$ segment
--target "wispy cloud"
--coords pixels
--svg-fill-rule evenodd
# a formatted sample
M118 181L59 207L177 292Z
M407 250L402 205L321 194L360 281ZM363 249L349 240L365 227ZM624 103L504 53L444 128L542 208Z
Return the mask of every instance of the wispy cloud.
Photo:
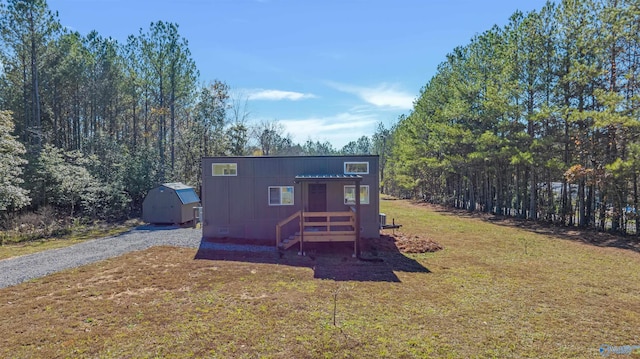
M328 82L328 85L340 91L352 94L359 97L368 103L377 107L383 107L406 110L411 109L413 106L414 95L400 89L398 85L393 84L383 83L373 87L365 87L332 82Z
M316 98L313 94L289 91L276 90L272 89L255 89L251 90L246 90L247 96L249 100L261 100L276 101L285 100L296 101L305 99Z
M286 132L290 134L295 142L304 143L307 139L324 141L328 141L338 148L344 145L349 141L355 140L362 135L370 135L375 128L375 124L379 121L376 116L369 114L362 114L346 112L327 117L319 117L296 119L288 119L279 121L285 128Z

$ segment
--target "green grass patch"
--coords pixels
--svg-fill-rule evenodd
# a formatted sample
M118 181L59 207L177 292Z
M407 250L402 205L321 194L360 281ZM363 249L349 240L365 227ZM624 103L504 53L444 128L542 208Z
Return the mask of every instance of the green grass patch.
M124 357L299 358L597 358L602 344L617 346L640 345L640 256L634 251L598 247L467 217L461 217L404 201L382 201L382 211L402 225L403 233L430 237L445 247L441 252L406 255L431 272L394 271L400 282L319 279L313 265L301 266L252 261L194 260L195 249L156 247L0 290L0 357L85 357L118 358ZM350 266L366 271L379 264L337 260L335 265Z

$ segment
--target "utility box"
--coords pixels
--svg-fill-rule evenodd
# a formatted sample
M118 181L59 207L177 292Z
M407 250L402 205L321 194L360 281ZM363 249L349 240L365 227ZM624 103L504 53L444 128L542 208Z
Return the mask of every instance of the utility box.
M195 220L194 207L200 207L200 200L194 188L179 182L177 183L166 183L149 191L143 202L143 213L142 218L144 222L155 224L181 224Z
M386 214L382 213L379 213L379 220L380 228L383 228L383 226L386 226Z

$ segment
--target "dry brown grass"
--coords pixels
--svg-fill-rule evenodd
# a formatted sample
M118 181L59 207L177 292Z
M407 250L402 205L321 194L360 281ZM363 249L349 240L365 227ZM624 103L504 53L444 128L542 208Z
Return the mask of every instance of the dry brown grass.
M423 235L443 245L445 249L434 253L404 255L380 248L364 254L386 259L384 263L359 262L341 254L331 257L321 248L310 252L315 258L299 258L288 251L282 259L265 254L203 255L194 250L168 247L156 247L0 290L0 357L69 357L134 358L155 357L273 358L364 357L410 358L450 357L542 358L597 357L600 344L640 346L640 255L632 251L588 245L520 229L491 224L475 218L460 218L401 201L384 201L383 211L401 223L407 236ZM361 274L392 269L396 282L387 277ZM337 268L340 280L322 279L330 268Z

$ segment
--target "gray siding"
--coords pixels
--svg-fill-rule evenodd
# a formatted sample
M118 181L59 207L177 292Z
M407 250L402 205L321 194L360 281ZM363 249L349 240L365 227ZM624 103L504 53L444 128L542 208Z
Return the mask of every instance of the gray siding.
M143 202L143 214L142 218L144 222L160 224L180 224L188 222L194 219L194 207L198 207L200 204L196 202L192 203L183 204L175 190L162 186L149 190Z
M363 174L361 185L369 185L370 204L361 204L362 238L379 237L379 193L378 156L318 156L316 157L208 157L202 159L203 183L201 198L203 206L203 236L257 239L275 239L275 228L277 223L301 209L302 201L302 192L307 193L306 184L294 184L294 178L298 175L329 174L344 174L344 162L369 162L369 174ZM339 182L329 181L327 185L327 211L348 211L350 206L344 204L344 185L353 185L351 181ZM294 186L294 206L270 206L268 199L268 186ZM237 176L212 176L212 163L237 163Z

